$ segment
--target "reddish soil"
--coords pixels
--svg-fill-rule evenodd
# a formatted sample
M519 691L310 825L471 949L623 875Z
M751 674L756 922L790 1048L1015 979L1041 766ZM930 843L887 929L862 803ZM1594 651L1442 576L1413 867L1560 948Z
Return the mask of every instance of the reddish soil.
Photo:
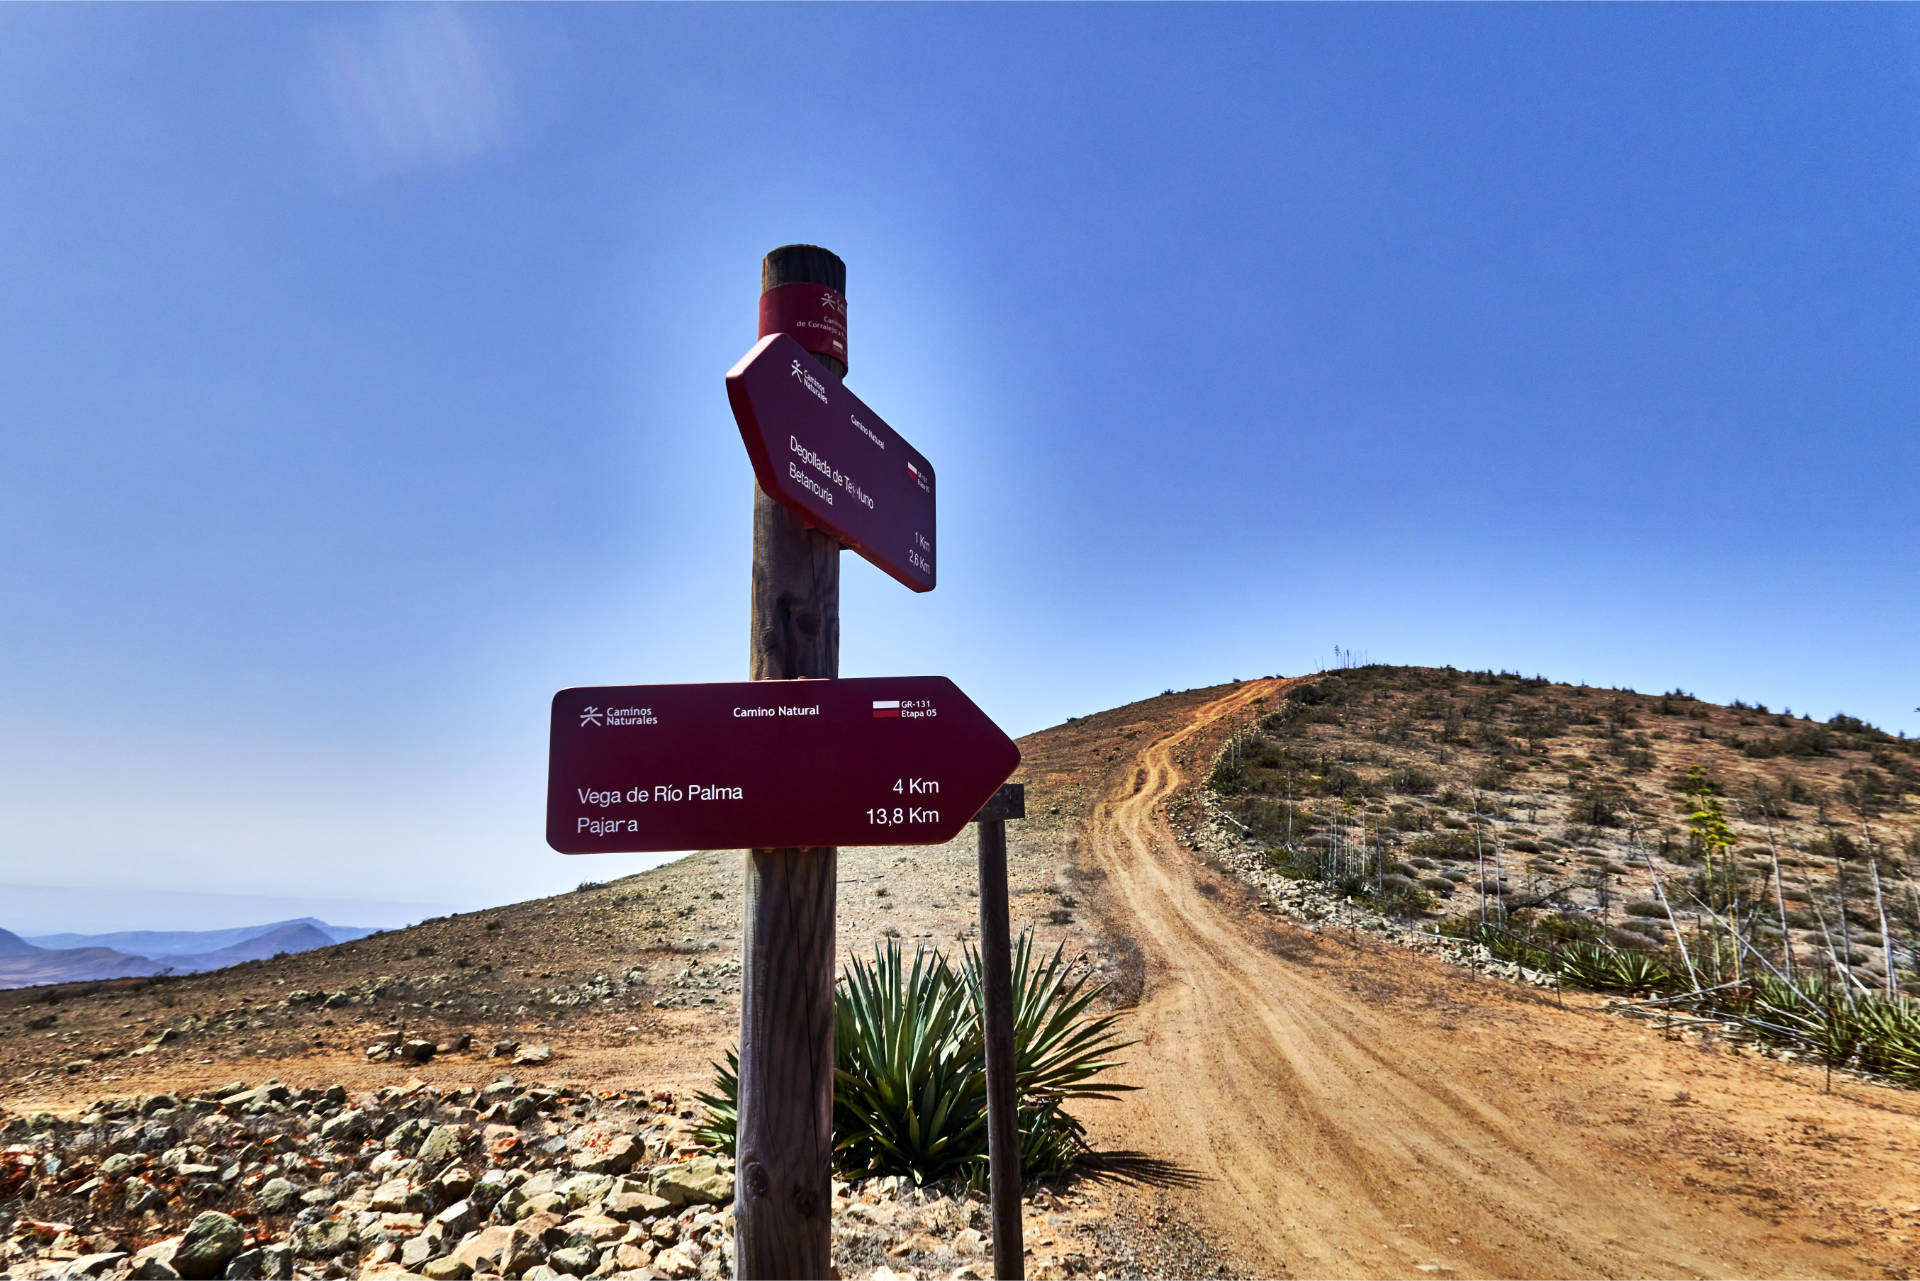
M1553 996L1485 979L1378 940L1281 924L1255 910L1255 895L1174 841L1163 806L1203 771L1231 722L1278 700L1286 682L1259 681L1156 698L1037 734L1023 742L1031 819L1010 827L1015 917L1110 983L1137 1044L1120 1076L1144 1087L1123 1102L1086 1109L1097 1145L1153 1156L1191 1174L1191 1186L1092 1185L1086 1212L1144 1272L1321 1276L1908 1276L1920 1265L1920 1094L1845 1077L1827 1094L1818 1069L1770 1061L1606 1013L1597 999ZM716 852L580 893L436 921L349 945L164 983L126 983L0 994L0 1101L9 1111L74 1110L99 1097L277 1077L294 1084L484 1083L504 1066L480 1053L495 1036L553 1045L554 1063L518 1074L602 1086L703 1086L737 1026L738 855ZM887 935L951 946L973 932L973 844L968 837L940 849L842 851L840 936L849 952ZM431 1036L471 1031L477 1049L422 1065L365 1063L364 1045L390 1028ZM383 992L334 1008L284 1003L295 989L366 992L385 976ZM168 1026L178 1034L150 1054L127 1055ZM619 980L613 996L593 995L595 974Z
M1111 790L1091 818L1083 848L1109 925L1139 943L1149 977L1128 1072L1144 1091L1096 1114L1096 1142L1178 1161L1201 1176L1197 1186L1155 1194L1161 1217L1195 1224L1254 1274L1320 1276L1904 1276L1920 1262L1920 1095L1850 1079L1824 1094L1818 1069L1782 1065L1707 1043L1666 1041L1655 1026L1603 1013L1593 999L1567 1001L1486 979L1384 942L1263 922L1238 885L1197 864L1176 843L1159 813L1212 741L1275 683L1252 682L1224 695L1141 747L1135 779Z

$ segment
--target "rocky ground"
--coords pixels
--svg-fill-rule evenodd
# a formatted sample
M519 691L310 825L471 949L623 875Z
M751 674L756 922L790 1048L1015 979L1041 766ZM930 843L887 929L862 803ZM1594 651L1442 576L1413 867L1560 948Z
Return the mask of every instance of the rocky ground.
M547 899L446 918L332 948L190 976L0 992L1 1273L35 1275L392 1275L729 1274L730 1177L712 1182L720 1203L651 1204L700 1155L690 1147L693 1092L708 1085L739 1024L739 853L713 850L649 872ZM1139 727L1204 697L1197 691L1082 719L1026 742L1029 819L1008 826L1013 922L1116 985L1107 1008L1138 997L1138 970L1081 919L1070 853L1088 802L1109 784ZM860 954L886 939L956 950L975 933L975 856L971 830L945 847L843 849L839 862L841 954ZM986 1206L977 1195L881 1182L841 1190L835 1213L835 1267L847 1277L991 1275ZM1191 1230L1131 1214L1123 1186L1097 1179L1029 1193L1025 1239L1030 1277L1211 1273L1208 1249ZM634 1139L633 1165L587 1169L572 1140L587 1128ZM325 1130L349 1112L365 1118L366 1134ZM502 1100L503 1071L524 1083ZM563 1076L579 1086L533 1086Z
M1083 1118L1109 1165L1027 1198L1028 1276L1169 1275L1914 1275L1920 1188L1904 1160L1920 1141L1907 1094L1860 1082L1829 1094L1816 1070L1607 1016L1599 997L1544 992L1476 948L1410 930L1266 867L1258 839L1196 788L1234 731L1279 705L1296 682L1262 681L1164 695L1046 730L1022 742L1030 818L1008 826L1013 920L1109 986L1100 1007L1139 1040L1116 1077L1142 1087L1122 1103L1088 1104ZM693 1103L738 1031L740 856L717 850L630 878L209 974L0 993L0 1275L726 1275L729 1171L692 1145ZM990 1275L985 1203L963 1192L880 1182L836 1190L834 1264L845 1277ZM846 957L887 938L957 950L974 932L972 833L943 847L841 850L837 949Z
M732 1164L691 1142L697 1108L671 1092L548 1087L503 1075L482 1088L442 1091L419 1080L371 1092L238 1082L189 1096L139 1095L103 1100L70 1119L42 1113L5 1120L0 1155L0 1268L10 1277L195 1278L232 1277L723 1277L732 1275ZM992 1275L987 1205L965 1189L921 1189L897 1178L834 1186L834 1257L841 1276L966 1278ZM1028 1199L1029 1276L1103 1276L1115 1259L1084 1196L1035 1190Z

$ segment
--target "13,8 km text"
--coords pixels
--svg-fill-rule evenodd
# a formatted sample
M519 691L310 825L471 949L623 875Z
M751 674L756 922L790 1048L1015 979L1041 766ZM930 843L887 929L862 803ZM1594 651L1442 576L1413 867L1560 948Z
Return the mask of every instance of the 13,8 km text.
M866 811L869 824L877 825L932 824L940 821L939 811L923 807L882 807Z

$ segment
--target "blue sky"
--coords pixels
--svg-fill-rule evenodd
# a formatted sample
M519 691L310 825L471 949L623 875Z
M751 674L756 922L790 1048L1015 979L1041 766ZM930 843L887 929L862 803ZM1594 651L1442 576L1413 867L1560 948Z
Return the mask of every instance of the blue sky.
M721 375L753 342L759 256L792 240L826 244L849 262L851 386L933 460L941 476L941 588L917 597L851 556L844 567L843 674L944 673L1015 734L1173 687L1326 665L1337 643L1382 661L1486 667L1850 715L1920 733L1915 479L1920 478L1920 9L1893 7L2 7L0 42L0 881L475 906L632 870L637 858L562 859L540 840L547 700L561 685L743 678L751 474L726 407Z

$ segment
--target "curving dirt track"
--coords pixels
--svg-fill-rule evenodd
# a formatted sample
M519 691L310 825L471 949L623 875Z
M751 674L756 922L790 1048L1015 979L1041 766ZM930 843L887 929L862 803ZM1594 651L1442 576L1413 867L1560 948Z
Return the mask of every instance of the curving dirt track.
M1141 947L1149 977L1125 1077L1144 1089L1094 1120L1097 1143L1172 1159L1201 1176L1193 1187L1156 1192L1157 1214L1198 1228L1252 1274L1298 1276L1904 1276L1920 1269L1920 1098L1850 1079L1827 1096L1817 1071L1753 1057L1714 1043L1668 1040L1657 1027L1604 1013L1596 1005L1485 980L1379 940L1270 924L1239 885L1175 843L1159 808L1185 780L1177 760L1204 761L1226 724L1280 684L1249 681L1150 743L1092 815L1082 847L1107 925Z

